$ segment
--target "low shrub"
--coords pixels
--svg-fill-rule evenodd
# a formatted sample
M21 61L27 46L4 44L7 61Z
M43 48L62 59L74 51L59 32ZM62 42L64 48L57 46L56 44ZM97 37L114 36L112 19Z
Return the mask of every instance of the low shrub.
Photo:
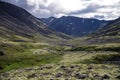
M82 47L77 47L67 50L68 51L92 51L96 49L96 46L80 46Z
M4 56L4 52L2 51L0 51L0 56Z
M84 63L99 63L97 64L102 63L103 63L111 61L120 61L120 54L111 54L107 55L98 55L94 57L91 59L87 59L81 62Z

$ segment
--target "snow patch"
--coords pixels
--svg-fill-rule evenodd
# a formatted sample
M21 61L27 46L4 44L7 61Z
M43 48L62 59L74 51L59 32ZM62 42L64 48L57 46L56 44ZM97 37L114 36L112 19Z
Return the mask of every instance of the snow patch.
M92 23L94 23L94 20L92 20Z
M55 19L52 19L48 22L51 22Z
M83 23L86 21L83 19L82 22Z

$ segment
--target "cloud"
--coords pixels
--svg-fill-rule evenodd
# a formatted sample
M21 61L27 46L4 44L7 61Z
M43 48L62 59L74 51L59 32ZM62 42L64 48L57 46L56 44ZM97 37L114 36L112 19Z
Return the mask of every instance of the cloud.
M25 9L35 16L41 18L46 18L51 16L60 17L65 15L72 16L82 17L87 18L91 18L104 19L109 20L114 19L120 16L120 0L4 0L2 1L6 1L19 6Z
M93 5L89 5L85 8L81 10L75 11L68 14L72 15L79 14L84 14L97 12L97 9L101 8L102 6L91 4Z

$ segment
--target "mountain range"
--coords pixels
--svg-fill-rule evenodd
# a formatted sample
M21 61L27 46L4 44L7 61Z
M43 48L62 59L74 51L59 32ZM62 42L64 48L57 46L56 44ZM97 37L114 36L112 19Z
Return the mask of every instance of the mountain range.
M106 25L109 21L95 19L89 18L81 18L70 16L62 16L64 17L57 18L53 17L40 19L42 20L42 21L55 30L66 34L68 35L75 36L83 36L95 31L100 28Z
M35 40L44 41L47 39L53 39L55 40L62 39L60 40L69 39L73 38L67 35L78 36L82 36L86 35L90 37L87 40L93 43L102 42L119 42L120 40L120 18L110 21L100 20L88 18L81 18L70 16L64 16L60 18L56 18L54 17L39 19L35 17L29 13L25 10L19 7L9 3L0 1L0 40L4 40L21 41L31 41Z

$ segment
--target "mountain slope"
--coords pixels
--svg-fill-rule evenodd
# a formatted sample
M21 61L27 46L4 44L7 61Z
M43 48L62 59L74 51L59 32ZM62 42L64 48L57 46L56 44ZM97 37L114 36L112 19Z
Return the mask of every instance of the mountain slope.
M44 19L40 19L52 28L56 30L57 31L62 32L69 35L76 36L82 36L87 34L91 32L93 32L99 28L105 26L109 21L100 20L94 19L85 18L81 18L70 16L64 16L60 18L49 17L51 18Z
M110 22L104 27L98 30L94 33L94 35L99 36L119 36L120 34L120 18L119 18L115 20Z
M0 39L6 38L11 40L12 38L12 40L23 37L25 38L32 39L48 38L69 38L69 37L63 34L56 32L48 27L42 22L35 17L33 16L25 10L21 8L16 6L9 3L4 2L0 1Z
M103 28L99 29L95 32L89 35L90 38L91 36L91 38L87 40L90 41L92 43L112 43L110 42L115 43L120 43L120 18L117 19L110 22L105 26Z

